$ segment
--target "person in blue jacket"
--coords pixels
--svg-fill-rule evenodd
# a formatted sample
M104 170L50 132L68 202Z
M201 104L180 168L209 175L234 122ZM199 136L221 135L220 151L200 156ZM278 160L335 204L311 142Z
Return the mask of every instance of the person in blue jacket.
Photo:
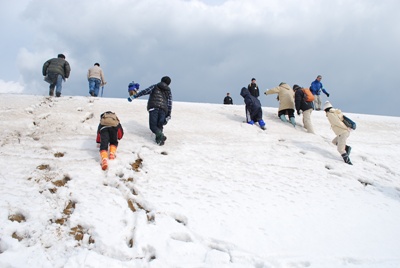
M320 99L321 90L328 98L330 94L324 88L322 82L321 84L322 76L320 75L318 75L316 79L316 80L311 83L310 90L314 96L315 97L314 102L314 109L317 110L321 110L321 97Z
M244 87L243 87L240 94L244 99L245 104L246 116L246 121L247 123L253 125L257 121L261 129L266 130L265 123L262 118L263 115L261 103L258 98L254 97L250 92L248 88Z

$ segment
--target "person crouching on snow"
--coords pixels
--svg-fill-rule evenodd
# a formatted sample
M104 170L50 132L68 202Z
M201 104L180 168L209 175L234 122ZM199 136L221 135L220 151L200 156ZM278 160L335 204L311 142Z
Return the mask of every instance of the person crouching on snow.
M350 131L347 126L343 122L343 115L340 109L334 109L329 101L326 101L323 108L330 123L332 129L336 136L332 141L333 144L337 146L337 150L341 155L345 163L352 165L352 163L349 157L351 149L351 147L345 144L350 134Z
M112 160L116 158L116 152L118 145L118 140L122 139L124 132L119 120L115 113L111 112L112 111L108 111L100 115L100 122L98 128L96 142L100 145L100 149L101 165L103 170L106 170L108 167L108 159Z
M266 129L265 124L265 123L262 118L263 115L261 103L260 103L259 99L251 95L248 89L249 88L243 87L240 94L244 99L245 104L246 116L246 121L247 123L252 125L256 122L258 122L259 126L264 130Z

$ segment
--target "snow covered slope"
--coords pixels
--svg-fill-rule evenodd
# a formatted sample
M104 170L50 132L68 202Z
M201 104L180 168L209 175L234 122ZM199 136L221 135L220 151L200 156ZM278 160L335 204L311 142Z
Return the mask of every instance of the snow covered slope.
M351 155L353 166L345 164L331 142L334 135L323 112L313 112L312 119L316 135L308 134L302 129L301 117L296 117L297 128L278 120L276 108L264 107L264 120L268 126L266 131L244 123L244 106L174 102L171 120L165 128L166 144L161 147L156 145L149 129L145 100L134 100L80 97L51 98L47 97L3 94L0 98L1 107L0 164L0 267L276 267L400 267L400 118L344 113L357 122L357 130L351 133L348 143L353 149ZM117 112L126 134L120 142L116 161L112 161L107 172L101 171L95 139L100 114L108 110Z

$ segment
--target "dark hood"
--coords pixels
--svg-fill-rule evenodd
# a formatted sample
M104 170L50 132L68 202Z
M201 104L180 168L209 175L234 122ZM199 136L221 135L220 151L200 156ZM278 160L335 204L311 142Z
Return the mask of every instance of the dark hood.
M249 95L250 95L250 93L248 89L249 88L243 87L241 90L240 95L244 98Z

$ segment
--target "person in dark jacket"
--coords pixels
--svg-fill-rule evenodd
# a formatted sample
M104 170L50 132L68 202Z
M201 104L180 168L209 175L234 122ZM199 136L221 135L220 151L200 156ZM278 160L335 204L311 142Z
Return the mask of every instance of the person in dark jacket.
M108 167L108 159L112 160L116 158L116 153L118 145L118 140L122 139L124 132L119 120L115 113L111 112L112 111L108 111L101 114L100 118L100 122L98 126L96 141L100 145L100 149L101 165L103 170L106 170Z
M311 121L311 114L313 110L313 103L311 102L306 102L305 98L305 94L302 89L299 85L295 84L292 89L295 91L295 106L297 113L300 117L301 113L302 110L303 114L303 120L304 128L308 130L306 131L309 133L315 134L314 131Z
M248 86L248 89L251 95L257 98L259 97L259 88L256 82L256 80L257 79L253 78L252 77L251 82Z
M62 54L58 54L58 57L50 59L44 63L42 70L43 77L45 76L44 80L50 84L49 89L49 96L54 96L54 90L56 87L56 97L60 97L62 89L62 80L66 81L70 74L71 69L69 63L65 60L65 56Z
M252 125L256 122L258 122L259 126L264 130L266 129L265 124L265 123L262 118L263 115L262 108L260 101L255 97L251 95L248 89L249 88L243 87L240 94L244 99L245 105L246 117L246 121L247 123Z
M171 119L172 103L172 95L171 90L169 86L171 82L170 76L163 76L160 82L140 91L133 95L128 98L130 102L134 99L146 95L150 94L147 105L147 109L149 113L149 128L156 136L155 140L158 145L164 145L165 141L167 138L163 133L163 126Z
M233 103L233 101L231 97L230 98L230 93L227 93L226 97L224 99L224 104L227 105L232 105Z

